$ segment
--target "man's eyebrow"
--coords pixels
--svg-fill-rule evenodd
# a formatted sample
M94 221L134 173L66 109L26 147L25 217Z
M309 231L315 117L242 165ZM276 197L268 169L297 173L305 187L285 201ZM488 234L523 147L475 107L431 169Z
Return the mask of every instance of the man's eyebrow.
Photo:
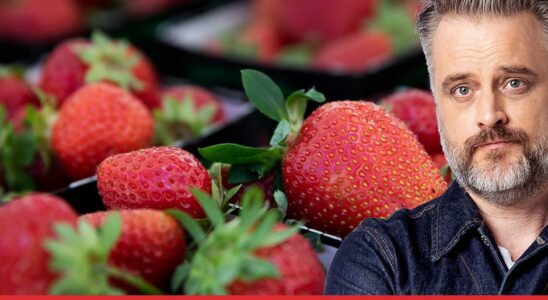
M471 75L470 73L455 73L457 74L450 75L445 78L442 83L442 86L443 90L447 90L450 85L454 82L466 79L472 76Z
M514 74L521 74L525 75L538 76L537 73L536 73L530 69L524 66L514 65L510 66L503 66L499 68L501 70L505 72L505 73Z

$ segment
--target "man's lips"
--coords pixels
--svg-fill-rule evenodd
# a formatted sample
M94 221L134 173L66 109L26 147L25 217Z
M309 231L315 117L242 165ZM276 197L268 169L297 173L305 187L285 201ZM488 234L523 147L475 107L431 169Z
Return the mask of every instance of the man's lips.
M501 148L512 144L516 144L518 142L513 141L509 141L502 140L498 141L492 141L478 145L476 148L479 149L479 148L487 150L491 150Z

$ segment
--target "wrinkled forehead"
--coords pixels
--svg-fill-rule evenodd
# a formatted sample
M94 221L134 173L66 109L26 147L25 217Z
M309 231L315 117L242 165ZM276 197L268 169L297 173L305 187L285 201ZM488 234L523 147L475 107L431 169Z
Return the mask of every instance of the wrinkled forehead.
M506 17L487 15L479 17L471 17L451 15L443 16L433 36L431 59L434 83L436 87L448 73L468 73L481 72L485 75L488 71L503 65L524 65L531 68L542 68L548 65L538 65L547 60L548 56L546 45L546 39L540 23L532 14L526 12Z

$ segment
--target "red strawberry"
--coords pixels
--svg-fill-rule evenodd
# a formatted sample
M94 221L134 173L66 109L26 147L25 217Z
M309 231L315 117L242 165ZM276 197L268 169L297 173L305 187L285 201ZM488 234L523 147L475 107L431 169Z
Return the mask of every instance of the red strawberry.
M214 112L209 123L221 123L225 121L226 117L223 109L221 100L213 93L201 87L193 85L181 85L177 86L172 86L162 91L162 100L173 98L180 102L189 99L193 102L196 112L207 106L212 106Z
M272 24L276 24L277 20L277 16L279 12L279 6L280 0L253 0L251 4L252 6L251 19L255 21L262 21L267 22Z
M376 4L376 0L317 0L313 1L305 0L279 0L279 24L290 38L298 42L303 42L309 40L314 40L322 42L329 42L357 30L363 21L372 15Z
M378 32L379 33L358 33L351 35L345 36L326 45L318 50L313 59L313 66L317 68L334 71L357 72L364 71L369 68L384 62L392 56L392 48L390 39L386 34Z
M447 183L451 183L453 181L452 172L448 164L445 156L443 152L442 152L431 155L432 159L438 168L440 170L443 177Z
M185 253L185 242L183 229L173 218L161 211L142 209L144 210L124 210L120 211L122 222L122 230L119 238L109 256L109 264L122 270L140 276L156 286L167 289L172 275L177 265L183 261ZM81 218L88 221L95 227L102 225L106 217L114 212L98 212L82 216ZM126 286L121 284L122 288Z
M288 213L291 218L307 220L307 224L315 228L339 235L345 236L366 217L386 217L399 208L414 207L443 193L446 186L435 165L414 136L401 121L386 113L376 105L366 102L339 101L325 104L306 119L294 145L289 148L283 163L283 181L288 200Z
M51 195L43 194L31 194L15 199L0 207L0 256L2 260L0 267L0 294L8 295L19 294L46 294L57 275L50 271L48 264L50 256L44 248L45 240L54 237L53 225L58 222L76 223L77 215L63 200Z
M254 55L259 61L266 62L272 62L272 61L278 53L282 47L284 42L277 27L272 23L259 20L250 23L239 35L236 42L239 47L243 47L251 49Z
M370 217L386 217L399 208L412 207L434 198L444 192L446 184L431 159L405 124L373 103L362 101L336 101L322 105L303 121L307 101L324 102L326 97L314 89L295 91L284 101L281 91L268 76L253 70L243 70L242 75L244 88L251 102L266 115L279 122L270 142L271 147L258 149L234 144L222 144L200 149L200 153L208 160L237 166L242 178L252 178L253 174L263 175L276 169L280 162L282 170L282 181L287 200L287 213L289 218L305 221L308 226L334 235L345 236L364 219ZM283 205L283 195L278 194L277 201ZM269 98L268 106L263 102Z
M292 237L275 246L258 249L255 253L257 257L265 259L272 263L276 268L280 274L280 278L268 278L250 282L239 280L229 285L228 289L231 295L321 295L324 289L325 273L322 266L319 262L316 254L306 239L299 234L294 234ZM285 225L279 223L274 226L274 232L288 229Z
M7 118L12 121L16 120L18 115L24 114L24 108L28 105L39 106L39 102L36 96L24 81L6 69L0 68L0 103L7 111Z
M431 93L427 91L416 89L407 89L388 96L381 101L381 105L400 119L416 134L418 139L424 146L427 152L431 154L441 152L441 143L437 124L435 102Z
M75 39L67 41L61 44L50 54L46 60L40 82L40 86L45 92L53 94L57 99L60 106L68 96L87 83L102 81L110 82L130 91L148 107L153 108L158 107L160 103L157 90L157 75L151 63L140 51L129 44L122 41L112 41L102 34L94 34L91 41L83 39Z
M279 214L276 210L266 210L262 208L264 203L263 194L255 187L244 194L239 215L227 217L217 205L217 201L202 192L195 193L211 221L212 227L206 236L198 222L190 218L183 218L183 213L178 211L168 212L186 226L197 228L188 232L193 237L197 247L192 258L181 267L188 269L186 275L173 282L177 291L181 284L186 295L231 294L256 295L293 295L322 294L324 284L325 272L312 248L306 239L298 234L298 227L289 227L277 222Z
M171 147L155 147L112 156L108 158L99 165L97 172L98 186L99 192L106 207L112 209L150 208L157 209L178 208L190 214L195 218L204 218L204 213L199 204L190 192L190 188L196 188L211 193L211 179L207 171L193 155L179 148Z
M115 86L105 83L96 83L82 87L69 98L60 110L52 131L52 144L54 152L65 170L73 179L80 179L94 174L96 166L106 158L113 154L122 153L150 146L153 132L153 121L150 113L142 103L129 93Z
M82 29L83 25L83 19L77 6L72 0L19 0L15 1L0 1L0 39L4 39L17 42L30 43L40 43L55 40L76 33Z

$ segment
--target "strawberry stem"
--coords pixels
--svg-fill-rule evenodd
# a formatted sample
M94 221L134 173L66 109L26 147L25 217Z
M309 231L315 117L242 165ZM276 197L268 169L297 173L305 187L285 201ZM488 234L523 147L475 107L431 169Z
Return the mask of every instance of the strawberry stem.
M113 278L121 280L126 283L138 289L142 293L146 295L162 295L163 292L146 281L140 277L127 272L125 272L115 267L107 266L106 271L109 276Z

